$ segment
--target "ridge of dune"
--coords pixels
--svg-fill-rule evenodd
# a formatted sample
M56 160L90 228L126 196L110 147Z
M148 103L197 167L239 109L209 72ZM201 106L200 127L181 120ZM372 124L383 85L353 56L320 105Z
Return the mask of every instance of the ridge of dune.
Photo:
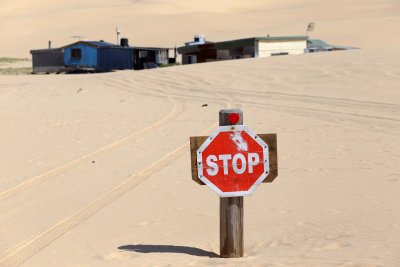
M357 1L344 1L334 2L303 0L294 4L292 1L251 1L250 3L241 1L211 1L199 2L194 0L188 1L130 1L126 0L112 1L58 1L57 3L46 0L39 1L10 1L2 2L0 32L3 37L0 47L0 56L28 56L31 49L47 48L47 41L52 39L54 46L63 46L74 41L70 36L81 35L90 40L115 40L115 27L121 27L123 37L130 38L135 45L170 47L178 46L191 39L194 34L203 33L208 39L217 41L254 36L262 36L268 34L277 36L288 35L303 35L308 23L312 21L317 23L316 31L309 34L315 38L322 38L332 43L365 48L378 48L382 46L393 49L399 45L399 35L400 21L399 17L400 5L398 1L387 0L383 1L371 0L361 2Z

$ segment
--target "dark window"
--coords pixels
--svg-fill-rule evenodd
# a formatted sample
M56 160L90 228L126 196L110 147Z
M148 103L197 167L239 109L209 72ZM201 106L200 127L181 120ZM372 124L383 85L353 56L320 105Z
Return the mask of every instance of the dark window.
M82 56L81 55L81 49L71 49L71 58L79 58L79 60Z
M195 42L199 42L200 40L200 38L199 37L195 37L194 40Z
M147 58L148 56L148 51L139 51L139 58Z
M281 52L279 53L272 53L271 56L276 56L289 55L289 53L287 52Z

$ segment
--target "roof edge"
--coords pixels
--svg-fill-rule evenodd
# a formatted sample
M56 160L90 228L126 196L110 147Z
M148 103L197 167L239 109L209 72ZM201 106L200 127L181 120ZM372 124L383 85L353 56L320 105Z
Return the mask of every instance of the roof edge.
M98 41L79 41L62 47L60 48L66 48L77 45L82 44L98 48L105 47L117 47L117 45L111 43ZM104 43L104 45L98 45L95 43Z

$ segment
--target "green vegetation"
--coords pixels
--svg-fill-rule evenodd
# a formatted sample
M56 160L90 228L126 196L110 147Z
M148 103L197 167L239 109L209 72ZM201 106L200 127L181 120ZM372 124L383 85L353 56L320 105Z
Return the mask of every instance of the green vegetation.
M177 63L165 64L161 64L159 67L161 68L166 67L177 66L182 64L178 62Z
M29 59L27 58L18 58L4 57L0 57L0 63L11 63L25 61L29 61Z
M32 74L32 68L0 68L0 75L21 75Z
M27 58L22 58L4 57L0 57L0 75L22 75L31 74L32 72L32 68L27 66L29 66L28 60L29 61L31 60ZM26 62L28 63L19 64L17 64L21 62Z

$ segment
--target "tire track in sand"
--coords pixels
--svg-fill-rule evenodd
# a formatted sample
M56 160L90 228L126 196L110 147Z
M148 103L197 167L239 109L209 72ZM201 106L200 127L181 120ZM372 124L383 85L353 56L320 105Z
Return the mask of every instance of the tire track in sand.
M112 149L136 138L169 122L178 116L184 109L184 104L182 100L178 100L174 98L168 97L171 102L173 102L174 106L172 110L169 114L152 124L123 138L95 150L89 153L46 172L38 175L32 178L6 190L0 193L0 202L1 202L11 197L24 191L28 190L33 187L56 175L60 174L70 169L83 163L90 158L106 152L112 150Z
M119 198L152 175L165 167L185 152L189 148L189 143L188 141L174 150L168 153L158 160L132 176L124 182L120 184L110 191L106 193L90 204L73 215L59 222L45 231L27 240L22 242L9 250L0 256L0 266L7 267L18 266L32 257L67 232L83 222L111 203ZM200 135L205 135L217 127L217 123L215 123Z

